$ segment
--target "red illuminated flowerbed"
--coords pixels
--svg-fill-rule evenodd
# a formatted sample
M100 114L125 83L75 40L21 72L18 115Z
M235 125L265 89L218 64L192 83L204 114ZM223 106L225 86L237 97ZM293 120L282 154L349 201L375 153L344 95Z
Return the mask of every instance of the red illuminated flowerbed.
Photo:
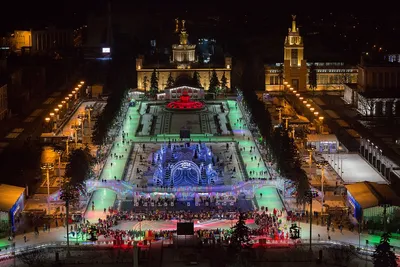
M190 97L186 91L184 91L179 100L168 103L166 106L167 109L178 110L199 110L204 108L205 106L205 104L199 101L194 101L190 99Z

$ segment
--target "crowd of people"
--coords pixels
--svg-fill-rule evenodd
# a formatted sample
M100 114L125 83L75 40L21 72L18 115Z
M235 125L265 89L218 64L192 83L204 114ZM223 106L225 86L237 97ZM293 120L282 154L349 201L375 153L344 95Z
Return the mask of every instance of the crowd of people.
M272 240L287 240L289 237L289 231L283 221L283 211L274 209L270 212L265 211L261 212L252 211L244 213L234 210L230 211L212 210L199 212L181 211L154 211L146 213L136 213L125 211L119 211L108 208L109 213L105 219L99 219L96 223L91 224L83 219L81 223L77 223L71 226L71 236L77 238L81 236L87 238L96 236L96 240L100 236L104 236L104 238L121 242L136 240L159 240L157 239L172 240L176 230L169 231L163 230L154 231L130 230L123 230L113 229L113 227L122 221L164 220L193 221L197 222L203 220L217 219L224 220L237 220L240 214L244 215L244 219L252 219L259 227L249 230L249 236L262 236L267 239ZM229 241L232 234L233 229L195 229L195 236L201 240L208 242L225 241Z

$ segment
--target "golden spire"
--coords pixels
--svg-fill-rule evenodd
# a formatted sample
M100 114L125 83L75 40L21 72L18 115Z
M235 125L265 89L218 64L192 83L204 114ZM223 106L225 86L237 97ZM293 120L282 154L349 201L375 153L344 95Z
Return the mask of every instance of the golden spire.
M178 33L179 31L179 20L177 17L175 20L175 33Z
M185 26L185 20L182 20L182 30L180 31L185 32L186 31Z
M296 15L292 15L292 20L293 18L292 23L292 30L291 31L293 32L297 32L296 23Z
M185 20L182 20L182 26L180 36L180 44L183 45L187 45L188 43L188 35L186 31L185 24Z

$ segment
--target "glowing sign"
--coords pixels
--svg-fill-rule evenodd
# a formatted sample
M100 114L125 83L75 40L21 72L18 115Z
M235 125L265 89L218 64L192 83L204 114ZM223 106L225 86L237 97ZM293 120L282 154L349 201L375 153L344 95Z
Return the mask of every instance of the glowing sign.
M110 53L111 51L110 47L103 47L102 49L102 53Z

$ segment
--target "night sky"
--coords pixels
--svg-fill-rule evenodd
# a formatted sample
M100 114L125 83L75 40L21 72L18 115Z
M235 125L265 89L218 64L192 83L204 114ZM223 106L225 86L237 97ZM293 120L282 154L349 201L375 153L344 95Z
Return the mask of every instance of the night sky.
M234 35L238 30L238 38L244 38L243 31L250 32L254 35L258 34L262 37L281 38L287 33L287 29L290 25L290 14L297 14L298 24L304 37L311 36L317 32L320 39L313 43L320 41L323 46L327 39L332 43L337 43L344 46L349 51L356 47L366 50L374 45L381 46L391 52L395 52L400 42L400 17L393 6L387 5L382 1L378 4L370 5L366 2L352 1L337 1L327 4L323 1L219 1L187 1L179 0L173 1L161 0L143 1L111 0L114 12L119 10L133 17L137 14L149 14L148 18L152 21L152 15L170 21L177 17L190 19L195 23L201 24L201 20L217 19L215 32L229 31L229 35ZM8 1L2 4L2 10L7 10L4 16L0 16L0 33L17 29L40 29L51 25L62 27L76 28L86 23L87 15L103 13L107 10L107 0L61 0L55 1Z

